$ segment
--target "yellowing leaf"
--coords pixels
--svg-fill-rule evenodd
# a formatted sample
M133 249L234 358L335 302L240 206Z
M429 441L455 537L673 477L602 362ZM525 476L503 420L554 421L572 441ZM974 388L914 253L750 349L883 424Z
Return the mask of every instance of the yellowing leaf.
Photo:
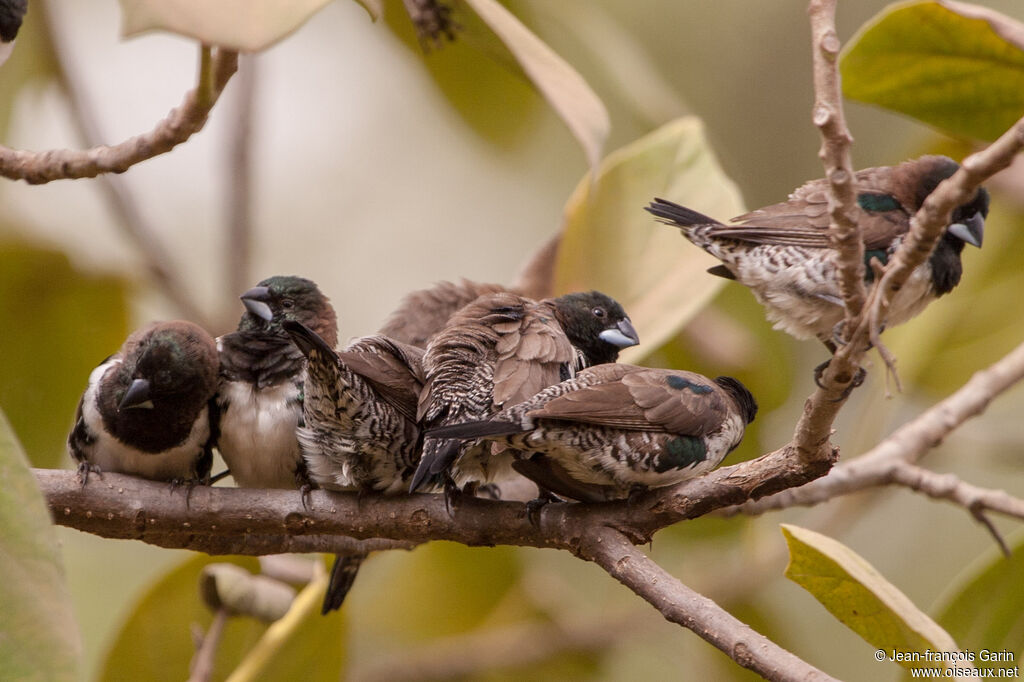
M464 0L502 41L537 89L563 120L583 148L591 168L596 168L610 128L610 120L605 106L578 72L528 29L496 0Z
M781 527L789 548L790 560L784 575L808 591L837 618L864 639L889 655L893 652L930 651L957 652L958 648L951 636L916 606L896 587L875 570L866 560L838 541L810 530L782 523ZM922 666L919 662L899 661L906 668Z
M1001 134L1024 114L1024 24L992 10L956 2L915 2L890 6L864 26L848 45L841 62L843 89L846 96L906 114L953 134L990 140Z
M738 191L719 166L705 139L702 122L694 117L683 117L610 154L601 165L594 181L589 174L579 184L565 207L564 232L555 272L555 293L596 289L612 296L624 305L640 335L641 344L623 354L623 361L636 362L669 340L716 293L723 281L704 271L719 262L681 236L679 230L657 222L644 208L656 195L726 220L745 211Z
M0 410L0 475L4 488L0 498L0 669L3 679L77 681L82 648L78 627L74 617L53 526L44 501L28 468L27 460L4 414Z
M124 16L122 32L127 38L150 30L164 30L196 39L204 44L249 52L260 51L287 37L330 1L328 0L192 0L120 0ZM374 19L380 14L379 5L374 16L373 3L361 2Z

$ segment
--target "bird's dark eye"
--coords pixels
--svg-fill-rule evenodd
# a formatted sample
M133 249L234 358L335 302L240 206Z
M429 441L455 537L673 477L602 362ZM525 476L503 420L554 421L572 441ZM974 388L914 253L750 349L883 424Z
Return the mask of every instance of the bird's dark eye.
M288 298L284 298L281 303L282 307L287 310L294 308L294 303L292 299Z
M171 381L171 375L170 371L164 369L157 372L154 378L157 385L168 385Z
M592 311L593 315L598 318L605 318L606 312L603 308L599 307L595 307Z

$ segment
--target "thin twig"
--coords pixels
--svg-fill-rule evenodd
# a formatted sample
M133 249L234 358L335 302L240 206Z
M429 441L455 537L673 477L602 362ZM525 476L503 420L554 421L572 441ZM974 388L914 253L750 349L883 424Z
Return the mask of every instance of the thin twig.
M869 488L898 482L894 473L899 463L916 464L965 421L984 412L991 401L1024 379L1024 342L991 366L977 372L957 391L901 427L865 454L843 462L823 477L798 488L793 488L721 511L725 515L736 513L756 514L797 506L812 506L836 497Z
M185 279L159 238L157 229L146 217L125 179L114 175L104 174L98 177L99 186L113 214L117 219L116 224L141 255L147 271L159 290L167 296L179 310L181 315L207 327L209 320L185 284ZM84 143L98 149L104 138L95 109L85 87L85 80L74 57L68 54L67 43L47 1L38 5L42 23L46 30L57 68L58 79L69 100L73 120Z
M814 125L819 128L822 140L819 155L824 167L829 189L830 235L832 245L839 255L839 283L846 309L846 321L851 321L860 313L865 301L864 243L859 225L855 217L856 193L850 150L853 139L845 122L838 64L838 57L841 46L835 27L835 0L811 0L808 9L812 33L814 90L816 95L812 118Z
M862 312L865 296L864 287L863 242L859 226L854 218L855 196L854 177L850 155L851 136L845 122L837 60L841 45L835 29L835 0L810 0L808 11L811 26L815 99L812 120L820 132L822 142L819 154L824 166L829 189L830 239L837 252L838 277L846 311L846 331L852 330L854 322ZM832 426L860 366L859 362L868 345L862 339L857 346L851 343L846 347L847 354L839 358L833 357L822 376L818 390L807 400L803 413L795 429L793 442L797 455L805 461L820 460L828 456Z
M959 170L949 178L940 183L926 199L918 212L912 217L909 233L885 267L885 274L877 280L869 293L865 308L867 315L862 315L852 338L859 340L877 340L886 320L892 299L902 288L916 268L927 260L948 225L953 210L971 199L984 181L1010 165L1015 157L1024 147L1024 117L988 147L964 159ZM836 354L848 355L848 347L843 347ZM882 355L888 364L892 358Z
M227 609L221 608L215 612L213 621L202 639L201 645L195 655L190 666L190 673L189 682L208 682L212 677L214 671L216 655L223 631L229 617Z
M0 176L35 184L41 184L62 179L90 178L105 173L121 173L138 163L167 152L188 139L203 128L214 105L237 67L237 52L217 48L213 54L211 67L213 88L211 101L203 102L198 87L188 91L180 105L174 109L149 132L131 138L113 146L98 145L86 150L51 150L40 152L16 150L0 145Z
M234 296L244 291L249 285L252 246L253 220L252 192L253 184L252 146L258 78L258 59L254 54L241 57L237 88L232 102L235 122L228 139L226 173L228 187L226 204L227 222L227 237L224 260L227 274L227 290ZM237 299L231 298L232 303L237 303Z

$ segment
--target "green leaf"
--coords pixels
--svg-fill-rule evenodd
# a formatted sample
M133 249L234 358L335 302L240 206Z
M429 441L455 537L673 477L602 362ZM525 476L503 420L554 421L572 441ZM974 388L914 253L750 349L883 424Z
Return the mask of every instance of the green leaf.
M1024 24L992 10L957 2L915 2L891 5L865 25L847 46L840 65L844 93L847 97L887 108L916 118L951 134L990 140L1000 135L1024 114Z
M707 142L700 119L683 116L609 155L602 163L594 180L589 173L579 184L565 207L565 226L555 272L555 293L596 288L616 298L625 307L638 331L642 344L623 353L623 362L638 362L670 339L717 293L723 281L704 272L719 261L683 238L677 229L659 223L643 209L656 195L725 219L745 212L739 192L720 167Z
M1024 533L1019 532L1011 539L1012 555L1008 558L994 548L986 555L979 558L958 577L939 601L937 620L960 642L975 654L974 666L981 668L1005 668L1015 665L1024 649L1024 592L1019 588L1024 580ZM986 650L990 652L1010 651L1015 655L1012 662L982 660L981 653Z
M808 591L837 618L868 642L886 652L933 651L956 652L958 648L953 638L860 556L836 540L797 526L782 523L781 527L789 548L790 560L784 575ZM920 667L920 663L900 661L905 668Z
M601 156L601 151L610 128L610 119L604 105L580 74L527 28L510 12L495 0L464 0L506 46L532 83L567 125L582 147L592 170L596 168Z
M121 345L127 333L126 285L124 280L111 276L89 275L75 269L65 254L14 242L0 242L0 327L3 331L0 335L0 399L34 466L53 467L69 464L65 442L72 424L76 406L92 369Z
M204 44L249 52L261 51L290 35L318 11L328 4L329 0L219 0L212 2L204 0L119 0L124 16L122 32L126 38L153 30L163 30L193 38ZM374 19L372 5L361 2Z
M32 680L77 680L82 652L81 638L73 612L54 530L46 505L30 471L24 454L4 414L0 410L0 478L4 487L0 500L0 669L5 679Z

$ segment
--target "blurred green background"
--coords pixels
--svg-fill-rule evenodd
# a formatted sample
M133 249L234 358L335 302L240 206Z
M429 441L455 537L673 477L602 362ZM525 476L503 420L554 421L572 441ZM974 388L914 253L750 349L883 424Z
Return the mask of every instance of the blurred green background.
M275 273L312 277L335 302L342 338L373 332L406 291L458 276L509 283L522 262L561 226L563 205L587 168L583 155L561 122L528 86L463 39L423 57L406 18L389 2L387 20L373 25L355 2L334 2L289 38L243 66L256 69L252 283ZM689 2L638 0L517 0L507 6L583 75L609 107L613 126L606 154L684 113L701 116L713 150L751 208L780 200L806 179L821 176L818 134L809 121L812 97L808 22L804 0ZM356 678L455 635L526 623L607 624L607 638L524 668L480 669L471 679L728 679L753 678L691 633L667 622L601 571L564 553L514 548L472 549L437 543L409 552L376 555L368 561L344 609L347 669ZM36 466L70 466L62 445L88 374L136 325L180 315L146 277L141 258L123 236L96 180L34 186L0 182L0 403ZM845 680L878 680L900 675L896 665L875 663L872 648L830 616L812 597L782 577L786 549L777 524L790 521L832 535L862 554L919 606L930 612L950 583L993 543L965 511L900 490L884 490L755 519L701 519L659 532L650 551L667 569L800 657ZM844 457L855 456L1020 342L1024 335L1020 303L1024 255L1019 198L995 193L984 249L964 252L965 277L958 291L884 337L898 358L905 391L885 400L884 371L874 355L867 385L856 392L835 426ZM225 202L228 139L235 122L234 82L203 132L171 153L140 164L123 176L218 334L231 329L240 314L236 291L227 290ZM741 377L763 403L756 427L730 463L777 447L788 440L824 350L772 331L749 292L729 284L680 336L648 361ZM81 73L107 141L116 142L148 129L193 85L197 51L187 40L156 34L121 42L116 2L62 3L52 17ZM68 577L86 646L87 670L94 675L118 628L149 584L188 554L59 530ZM18 149L81 147L33 5L14 55L0 73L0 141ZM1019 387L946 441L926 462L932 468L1024 496L1024 428ZM855 167L891 164L936 148L961 157L966 149L913 120L848 102ZM837 28L844 42L886 3L869 0L840 4ZM984 3L1024 20L1018 1Z

